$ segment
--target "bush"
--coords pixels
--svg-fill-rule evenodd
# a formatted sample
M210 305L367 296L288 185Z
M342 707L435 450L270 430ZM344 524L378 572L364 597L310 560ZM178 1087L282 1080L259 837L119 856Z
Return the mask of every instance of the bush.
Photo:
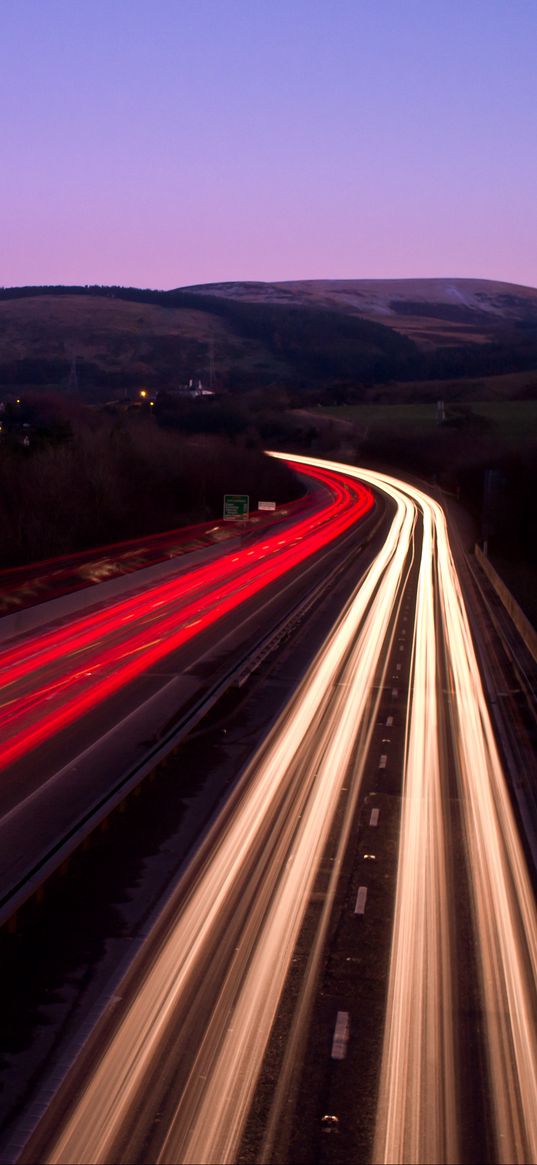
M89 547L134 538L221 516L224 492L249 492L254 504L261 496L284 502L300 495L304 491L288 467L265 456L260 449L236 445L228 437L203 434L191 437L160 429L150 417L111 418L90 413L81 421L72 421L63 440L34 439L27 450L17 441L4 438L0 451L0 531L3 567L69 553Z

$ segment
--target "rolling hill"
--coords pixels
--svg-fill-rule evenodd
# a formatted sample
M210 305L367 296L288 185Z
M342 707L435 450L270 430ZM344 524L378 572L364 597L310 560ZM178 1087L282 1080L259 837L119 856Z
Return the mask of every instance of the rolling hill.
M389 382L484 376L537 369L537 289L510 284L470 279L406 280L320 280L274 283L221 283L164 291L115 287L36 287L0 289L0 392L7 394L29 387L70 389L88 400L120 396L145 383L157 389L174 387L194 376L225 390L242 391L262 386L283 385L302 393L314 386L349 385L357 387Z
M249 302L285 304L327 308L384 324L423 345L431 347L471 342L485 342L495 336L499 329L522 323L537 323L537 289L505 283L473 279L438 279L373 280L317 280L274 283L229 283L202 285L184 290Z

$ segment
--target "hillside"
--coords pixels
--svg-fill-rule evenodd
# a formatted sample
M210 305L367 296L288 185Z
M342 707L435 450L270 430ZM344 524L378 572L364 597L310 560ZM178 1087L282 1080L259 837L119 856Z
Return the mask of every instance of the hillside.
M162 292L136 288L76 287L13 288L0 290L0 392L17 392L26 387L53 387L78 392L84 399L104 399L122 395L145 383L157 389L173 387L196 376L222 390L239 391L278 384L303 393L316 387L351 385L354 389L386 382L457 378L519 372L537 368L537 289L480 280L429 280L328 280L279 283L232 283L207 285Z
M472 279L438 279L377 280L317 280L274 283L226 283L205 285L184 289L203 295L209 294L252 303L276 303L328 308L381 323L427 347L486 341L494 338L500 330L523 324L537 324L537 289L506 283Z

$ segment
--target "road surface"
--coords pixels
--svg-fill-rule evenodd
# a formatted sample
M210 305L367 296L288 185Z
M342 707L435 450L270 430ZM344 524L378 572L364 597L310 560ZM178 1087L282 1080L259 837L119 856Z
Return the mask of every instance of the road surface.
M318 493L316 504L254 540L247 538L243 544L195 566L150 583L126 595L6 641L0 652L0 732L2 740L0 759L0 896L8 909L12 887L23 886L25 876L113 786L117 773L137 763L154 735L199 694L205 692L224 665L222 661L241 651L298 599L324 561L326 569L343 533L356 531L362 517L373 509L373 496L367 488L315 469L306 471Z
M356 476L391 499L395 513L385 541L289 704L252 761L197 854L118 995L116 1012L98 1029L20 1159L54 1162L234 1162L238 1155L296 946L321 868L327 871L309 956L289 1030L260 1159L269 1161L314 1009L314 997L334 899L361 792L382 698L388 691L397 702L407 674L398 873L372 1160L386 1162L465 1161L461 1124L464 1036L457 1031L457 886L461 884L450 843L453 807L461 814L480 1010L472 1037L484 1050L491 1155L500 1162L537 1160L537 921L533 892L493 732L442 508L421 490L382 474L296 457L300 464ZM343 1014L335 1044L344 1052L353 1021ZM360 1104L360 1079L355 1080L356 1104Z

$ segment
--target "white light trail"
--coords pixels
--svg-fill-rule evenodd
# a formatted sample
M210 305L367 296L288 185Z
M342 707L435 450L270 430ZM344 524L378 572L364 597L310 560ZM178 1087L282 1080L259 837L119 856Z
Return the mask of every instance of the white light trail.
M290 961L333 818L356 735L363 722L391 614L404 572L414 526L412 508L404 498L399 504L387 540L296 695L243 780L236 809L220 837L216 826L207 845L207 860L146 979L47 1158L52 1162L99 1162L130 1159L121 1155L125 1128L138 1122L143 1098L159 1070L161 1044L173 1015L179 1041L182 1037L176 1009L215 964L217 928L246 880L256 845L273 845L274 851L236 950L225 967L217 1005L208 1023L160 1155L160 1161L234 1162ZM334 680L346 655L345 683L334 689ZM291 806L287 791L295 789Z
M537 1161L537 931L535 899L490 720L465 609L445 532L438 545L438 571L444 582L441 593L454 692L453 709L453 736L456 746L478 938L492 1096L497 1135L498 1160L505 1163ZM445 528L444 515L440 512L437 526Z
M485 1032L498 1160L504 1163L537 1161L537 913L530 878L493 732L460 585L450 549L446 520L442 508L421 490L383 474L340 466L369 484L409 499L423 514L424 537L413 648L413 682L406 746L400 861L374 1160L385 1162L459 1161L460 1155L456 1126L456 1070L451 1030L453 1025L448 920L445 817L442 807L442 775L436 719L439 695L433 647L442 644L451 685L451 739L457 762L457 777L465 824L480 970ZM441 609L440 627L435 620L435 594Z
M399 861L382 1076L374 1160L378 1161L422 1162L459 1160L456 1101L453 1004L449 934L450 905L445 848L443 793L437 699L437 671L438 641L434 607L434 530L431 512L426 507L423 517L423 540L418 585L410 683L411 695L406 738Z
M186 882L183 902L141 987L57 1137L49 1162L97 1162L133 1160L169 1033L186 1054L196 1006L203 1018L204 991L213 992L207 1017L198 1022L198 1038L159 1152L159 1162L234 1162L290 962L358 734L370 740L371 688L386 650L387 631L403 583L417 517L422 515L423 537L412 648L411 679L405 754L400 860L374 1160L388 1162L460 1161L450 931L449 860L445 816L448 777L457 780L466 828L498 1159L521 1162L537 1160L537 1050L536 1043L537 921L532 891L492 730L442 509L420 490L383 474L298 456L293 460L352 474L387 493L397 505L387 540L288 708L244 776L230 812L212 828L193 885ZM449 774L439 731L439 657L452 684L449 732L457 772ZM356 797L362 770L358 769L352 795ZM343 665L345 684L334 686Z

